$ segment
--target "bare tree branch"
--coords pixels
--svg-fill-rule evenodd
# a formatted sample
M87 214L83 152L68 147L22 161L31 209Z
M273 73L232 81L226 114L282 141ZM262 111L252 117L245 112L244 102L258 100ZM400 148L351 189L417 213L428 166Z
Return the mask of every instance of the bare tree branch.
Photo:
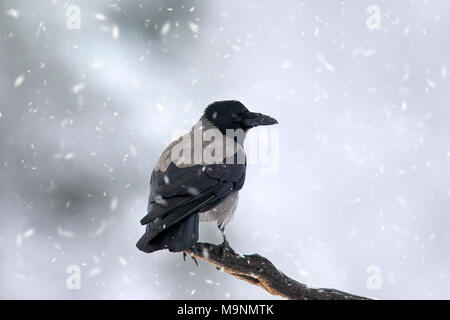
M254 285L260 286L268 292L274 295L278 295L288 299L303 300L368 300L368 298L363 297L343 292L335 289L311 288L288 277L280 271L267 259L257 254L243 256L238 254L230 247L225 250L221 250L221 247L210 243L198 243L185 252L191 256L212 264L218 269L223 271L239 279L244 280Z

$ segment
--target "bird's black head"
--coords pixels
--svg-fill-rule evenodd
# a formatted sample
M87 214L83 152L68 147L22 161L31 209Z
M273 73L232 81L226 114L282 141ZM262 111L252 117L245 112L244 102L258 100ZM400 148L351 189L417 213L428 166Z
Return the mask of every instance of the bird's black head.
M240 129L246 131L256 126L278 124L277 120L263 114L250 112L241 102L234 100L228 100L224 101L218 101L211 104L204 110L204 117L214 125L224 134L226 134L226 129L231 129L235 130Z

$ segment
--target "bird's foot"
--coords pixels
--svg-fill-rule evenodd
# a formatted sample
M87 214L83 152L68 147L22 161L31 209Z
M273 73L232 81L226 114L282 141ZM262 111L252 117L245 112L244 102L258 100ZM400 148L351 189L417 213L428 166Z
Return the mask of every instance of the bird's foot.
M187 250L187 251L191 253L189 253L183 252L183 260L186 261L186 256L189 254L191 258L195 263L197 266L198 267L199 265L197 260L194 255L200 256L199 255L199 251L195 245L194 245Z
M198 268L198 263L195 257L191 255L190 256L193 261L194 261ZM187 253L185 252L183 252L183 259L186 263L186 259Z
M222 243L221 243L219 247L220 251L219 253L220 255L221 260L224 260L225 256L225 255L227 251L233 255L235 255L235 251L233 250L229 244L229 243L225 238Z

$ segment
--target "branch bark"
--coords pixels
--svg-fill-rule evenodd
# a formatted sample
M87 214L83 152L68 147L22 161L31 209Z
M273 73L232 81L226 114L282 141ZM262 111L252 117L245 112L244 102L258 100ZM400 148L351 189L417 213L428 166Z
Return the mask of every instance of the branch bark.
M288 277L280 271L267 259L258 254L246 255L237 254L230 246L224 252L220 246L208 243L196 243L193 247L185 252L195 258L196 258L212 264L219 270L221 270L239 279L244 280L254 285L260 286L268 292L274 295L278 295L287 299L300 300L369 300L367 298L347 293L334 289L318 288L311 288Z

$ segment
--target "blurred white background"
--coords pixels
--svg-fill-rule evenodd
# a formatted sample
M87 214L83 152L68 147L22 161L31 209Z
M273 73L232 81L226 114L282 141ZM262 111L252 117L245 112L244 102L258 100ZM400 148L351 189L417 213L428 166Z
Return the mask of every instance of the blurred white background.
M232 299L275 298L259 288L217 271L212 265L182 261L182 255L161 251L147 256L134 247L143 230L138 221L145 215L151 170L175 130L190 129L207 105L215 100L239 99L251 110L271 115L279 120L280 150L279 171L272 175L263 175L260 163L249 166L237 213L227 232L231 244L239 253L259 253L270 259L284 273L308 285L334 288L361 295L384 299L405 298L450 298L450 129L449 124L450 2L437 0L385 1L177 1L2 1L0 10L0 298L123 299ZM66 285L68 266L77 265L81 271L81 290L69 290ZM71 4L80 7L80 29L68 29L66 11ZM380 10L380 29L369 29L367 8L375 4ZM202 232L207 237L216 236L214 226Z

